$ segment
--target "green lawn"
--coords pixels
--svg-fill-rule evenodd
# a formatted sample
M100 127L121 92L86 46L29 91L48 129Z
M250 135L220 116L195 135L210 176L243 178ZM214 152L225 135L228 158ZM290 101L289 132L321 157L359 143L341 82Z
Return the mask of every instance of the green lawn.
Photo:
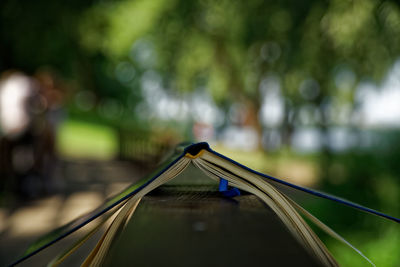
M60 126L57 133L56 144L57 152L61 157L70 158L86 158L100 160L106 160L114 158L118 152L118 139L116 131L110 127L103 125L79 121L77 120L67 120Z

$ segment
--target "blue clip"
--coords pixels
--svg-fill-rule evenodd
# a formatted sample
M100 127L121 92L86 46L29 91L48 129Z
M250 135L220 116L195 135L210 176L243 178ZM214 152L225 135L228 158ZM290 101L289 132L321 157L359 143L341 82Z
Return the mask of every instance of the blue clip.
M228 181L226 179L220 178L219 189L220 192L226 197L232 197L239 196L240 194L240 190L237 188L228 189Z

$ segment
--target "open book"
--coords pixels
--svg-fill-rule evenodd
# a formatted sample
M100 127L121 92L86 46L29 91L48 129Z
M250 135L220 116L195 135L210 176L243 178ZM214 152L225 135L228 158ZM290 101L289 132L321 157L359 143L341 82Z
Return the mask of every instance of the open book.
M399 219L345 200L313 190L295 185L279 179L260 173L238 163L212 150L206 142L190 145L179 151L168 160L152 175L138 183L131 186L116 196L109 200L96 210L50 233L39 240L30 247L21 258L11 265L20 263L83 227L90 227L89 231L71 247L67 249L50 262L48 266L56 266L62 262L82 245L105 225L108 225L106 230L83 262L82 266L101 266L115 238L124 228L142 199L148 193L178 176L191 164L203 171L210 178L219 182L219 189L226 197L235 197L242 190L254 195L269 206L300 244L324 266L338 266L338 264L327 248L302 217L304 216L331 236L348 245L363 257L372 265L375 265L359 251L339 235L308 212L282 192L274 183L277 183L346 205L374 214L399 223Z

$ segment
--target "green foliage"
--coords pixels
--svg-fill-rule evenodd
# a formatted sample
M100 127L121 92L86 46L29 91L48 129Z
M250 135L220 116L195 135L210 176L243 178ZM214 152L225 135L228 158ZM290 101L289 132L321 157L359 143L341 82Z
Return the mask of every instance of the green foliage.
M92 90L100 97L113 97L128 107L140 103L140 94L133 95L130 90L139 91L141 74L148 69L156 70L163 78L163 85L174 90L189 91L205 86L219 103L251 101L260 107L259 84L268 73L275 72L283 81L283 96L294 103L294 110L305 103L297 91L304 79L313 78L320 86L320 95L313 101L318 107L325 98L335 97L339 92L333 81L333 74L338 67L343 65L354 74L356 81L366 77L381 78L400 51L400 11L396 2L367 0L359 1L278 1L191 1L177 0L173 1L145 0L94 1L85 3L78 1L58 2L43 0L33 3L26 1L17 4L13 1L2 1L1 26L0 30L2 42L0 69L17 68L31 72L44 65L54 68L64 75L78 81L79 87ZM113 71L121 61L131 63L137 74L132 83L121 84ZM135 43L146 39L146 47L153 47L145 53L141 50L138 54L151 54L151 64L144 64L142 59L133 56ZM346 102L352 103L353 82L350 88ZM137 100L126 103L127 96Z
M372 234L367 231L360 231L347 234L345 237L372 260L376 266L395 267L400 263L400 257L398 253L398 245L400 241L400 232L396 226L388 226L390 227L383 228L377 233ZM330 240L328 243L330 249L342 266L366 266L367 263L359 256L354 252L335 241Z

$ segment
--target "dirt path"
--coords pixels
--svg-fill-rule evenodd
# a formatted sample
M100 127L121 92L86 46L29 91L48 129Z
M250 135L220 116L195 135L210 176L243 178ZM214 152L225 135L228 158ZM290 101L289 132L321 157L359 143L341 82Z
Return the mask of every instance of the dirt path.
M29 245L39 237L44 234L99 206L104 200L120 191L129 185L144 176L146 172L145 168L128 163L115 161L111 162L93 161L63 161L57 169L57 193L34 200L26 201L11 205L12 207L0 208L0 266L6 266L19 257Z

